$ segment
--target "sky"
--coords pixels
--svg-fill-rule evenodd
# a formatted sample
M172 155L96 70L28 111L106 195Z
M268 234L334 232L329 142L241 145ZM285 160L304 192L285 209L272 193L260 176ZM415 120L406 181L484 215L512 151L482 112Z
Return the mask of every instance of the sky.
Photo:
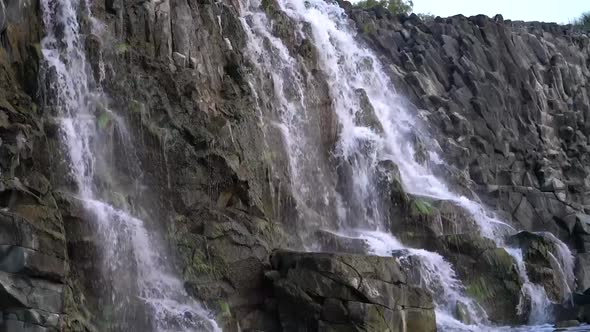
M539 21L563 23L568 23L584 12L590 11L590 0L414 0L414 13L430 13L436 16L446 17L458 14L469 16L480 14L485 14L492 17L496 14L502 14L505 19L531 21Z

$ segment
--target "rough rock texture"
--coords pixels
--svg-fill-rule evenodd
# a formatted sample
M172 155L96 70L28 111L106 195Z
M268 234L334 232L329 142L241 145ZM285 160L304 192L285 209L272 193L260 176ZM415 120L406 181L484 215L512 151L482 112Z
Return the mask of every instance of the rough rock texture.
M514 224L525 230L547 230L566 240L579 239L578 248L583 250L584 230L575 228L576 213L584 214L587 203L589 150L587 142L589 113L590 41L586 35L570 33L567 28L553 24L513 22L483 16L469 17L457 16L425 22L415 16L398 18L378 10L366 11L350 9L349 13L367 42L390 68L396 87L420 109L424 109L425 122L441 150L441 156L454 167L442 171L453 177L452 184L464 184L479 193L490 206L507 212Z
M432 166L456 190L468 196L478 195L486 205L499 212L501 217L516 228L531 231L549 231L565 242L578 254L578 286L587 284L584 263L590 237L588 212L589 166L588 124L590 120L590 40L586 34L575 31L570 27L553 24L504 21L500 15L490 19L486 16L438 18L424 22L415 15L398 17L380 9L360 10L342 2L366 44L377 52L387 66L396 88L414 104L431 136L423 142L439 153L449 166ZM542 282L553 300L560 301L566 298L564 286L556 281L556 267L547 257L548 250L524 244L531 279ZM398 229L408 243L428 244L443 231L438 213L424 204L418 203L419 216L410 217L406 223L421 225L421 230L403 225ZM468 244L474 247L478 241Z
M179 274L184 278L186 289L216 312L224 330L294 331L298 325L325 331L434 331L434 315L431 295L408 284L395 259L332 254L300 254L273 250L281 247L300 248L287 165L279 133L263 125L277 116L273 105L264 105L269 114L258 115L255 95L246 77L255 71L244 55L245 34L241 26L238 1L188 0L141 1L107 0L93 2L93 12L106 28L92 32L88 22L83 22L87 55L96 81L102 84L110 99L103 102L127 122L132 142L118 141L116 121L105 117L101 129L112 132L112 179L122 190L108 199L129 202L137 216L146 217L148 229L165 234ZM588 191L590 115L588 78L590 69L588 38L556 25L503 22L500 17L455 17L420 23L417 17L399 18L377 11L349 10L364 39L390 67L397 88L421 109L433 138L425 144L438 145L450 167L438 169L454 187L467 194L476 192L491 206L503 211L519 229L551 231L578 250L578 287L589 287L585 253L590 253L590 225ZM39 83L41 24L37 0L0 0L0 331L105 330L104 310L94 297L105 289L97 280L100 246L71 192L76 192L61 148L54 110L41 108ZM479 300L496 322L521 322L514 312L520 286L513 259L502 249L474 234L474 222L450 202L413 197L403 192L395 164L385 163L378 165L389 214L405 217L391 227L406 242L441 252L454 265L471 295ZM325 130L307 133L321 144L317 158L330 158L337 132L326 84L309 41L303 39L273 1L263 1L275 31L310 75L304 88L318 92L305 108L316 110L311 121ZM339 239L314 229L313 236L324 239L325 251L365 252L364 243ZM272 93L272 81L258 77L256 92ZM366 113L356 121L371 127L379 126L365 104ZM327 214L306 216L314 226L335 218ZM134 169L128 159L132 149L141 167ZM315 210L323 212L321 200L309 199Z
M568 282L564 282L559 263L556 259L558 256L555 244L548 239L540 235L527 232L521 232L509 238L508 243L517 246L522 250L527 272L531 281L544 287L549 299L557 303L561 303L566 301L570 298Z
M269 271L266 276L273 280L275 305L279 313L280 321L283 331L426 331L436 331L434 308L431 295L423 289L408 284L406 276L396 259L392 258L369 256L308 253L299 253L284 251L277 251L271 257L272 267L277 271Z
M144 209L136 214L151 217L150 229L164 229L188 290L219 312L231 307L231 318L220 317L228 327L255 311L263 303L265 286L261 281L271 250L281 245L295 247L275 223L287 219L279 199L287 201L288 195L279 180L271 185L268 160L260 157L265 155L262 133L250 89L241 76L247 67L238 51L244 48L244 36L240 26L237 2L200 1L196 3L181 0L158 3L118 1L95 2L93 12L105 25L104 35L87 34L85 39L88 58L97 81L102 83L111 100L100 101L122 114L129 125L135 149L131 150L113 134L113 179L123 190L122 197L110 197L140 205ZM100 252L92 227L70 192L75 192L62 151L53 110L37 107L41 28L39 5L36 1L2 1L0 8L0 155L0 205L0 329L9 331L57 329L76 330L126 329L121 327L104 325L106 309L93 299L105 289L98 279ZM130 169L129 152L137 152L141 170ZM107 118L101 128L116 133L116 122ZM143 182L139 192L129 190L137 179ZM88 34L91 27L83 26Z
M245 47L245 35L239 20L238 1L200 1L174 0L159 2L122 1L96 2L93 12L108 27L104 33L86 39L88 56L96 76L110 98L107 105L122 115L129 128L140 170L131 169L125 163L126 147L125 142L114 145L114 176L120 188L130 188L136 176L143 188L136 192L124 190L127 201L132 201L138 208L136 212L154 231L164 231L170 250L177 259L177 270L186 282L186 289L220 315L218 319L225 329L231 331L244 324L240 321L267 314L261 310L269 286L263 283L264 272L269 266L268 258L271 250L280 246L297 246L295 237L286 238L279 222L288 225L289 214L288 192L284 187L286 177L278 178L270 169L271 163L251 88L245 78L249 68L242 52ZM80 269L87 275L93 272L81 265ZM101 61L105 64L104 73L100 71ZM107 129L112 130L117 124L112 122Z
M41 34L39 7L36 1L0 1L0 206L0 331L56 331L72 322L65 320L62 314L67 307L72 305L72 291L69 279L70 273L63 220L56 204L56 196L50 181L55 175L50 170L52 145L54 140L52 125L42 116L42 112L35 102L40 55L39 39Z
M507 253L505 249L496 247L494 242L486 238L482 238L478 233L467 233L441 237L438 242L440 247L436 249L451 262L459 277L466 287L466 293L474 299L485 309L491 322L515 324L526 320L526 313L520 315L515 309L519 303L522 284L514 258Z

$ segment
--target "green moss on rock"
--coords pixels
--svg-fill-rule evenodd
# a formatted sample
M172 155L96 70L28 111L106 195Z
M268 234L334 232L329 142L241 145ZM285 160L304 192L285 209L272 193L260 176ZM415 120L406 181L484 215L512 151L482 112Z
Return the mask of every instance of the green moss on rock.
M434 213L435 212L435 208L428 202L420 199L416 199L412 202L411 209L411 213L414 215L430 215Z

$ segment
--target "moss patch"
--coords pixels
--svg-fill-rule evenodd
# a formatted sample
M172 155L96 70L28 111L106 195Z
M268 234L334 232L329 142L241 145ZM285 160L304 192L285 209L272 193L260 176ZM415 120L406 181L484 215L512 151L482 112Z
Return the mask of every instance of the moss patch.
M430 215L434 213L435 209L431 204L423 200L418 199L414 199L412 203L411 209L413 209L411 211L413 215Z
M111 115L107 112L102 112L99 116L97 120L98 127L102 130L105 130L110 124L112 120Z
M488 286L487 281L483 278L478 278L468 283L466 291L469 296L475 299L479 302L489 301L488 300L493 297L494 293Z

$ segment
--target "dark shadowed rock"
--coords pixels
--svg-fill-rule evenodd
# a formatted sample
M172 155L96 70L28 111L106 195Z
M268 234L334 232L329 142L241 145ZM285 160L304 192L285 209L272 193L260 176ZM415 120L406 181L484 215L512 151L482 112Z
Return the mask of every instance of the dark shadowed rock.
M365 254L369 251L369 247L365 240L356 238L348 237L344 235L339 235L335 233L327 231L320 230L315 233L315 237L317 238L319 249L321 249L317 251L327 252L342 253L361 254Z
M577 291L584 291L590 288L590 253L579 253L576 257L575 266L576 288Z
M299 331L302 327L310 330L367 331L436 331L433 307L432 296L424 290L408 284L399 264L394 258L335 254L303 253L284 251L276 251L271 256L272 267L279 272L280 277L274 281L274 288L282 326L284 331Z

